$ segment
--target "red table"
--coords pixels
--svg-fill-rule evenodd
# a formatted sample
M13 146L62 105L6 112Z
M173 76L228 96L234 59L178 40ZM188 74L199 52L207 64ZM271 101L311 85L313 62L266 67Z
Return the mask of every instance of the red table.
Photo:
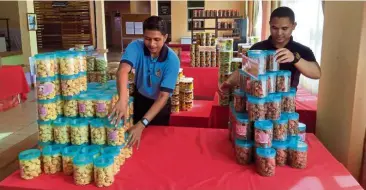
M206 128L211 126L211 113L213 102L213 101L198 100L194 100L192 109L188 111L180 111L179 113L175 113L171 114L170 121L170 125L172 126L176 126L197 127L206 127Z
M316 138L313 134L307 134L307 142L309 146L308 157L308 168L301 170L288 167L277 167L275 177L262 177L255 173L254 165L246 166L238 165L235 160L234 150L228 139L228 131L223 129L188 128L176 127L149 127L144 131L139 151L134 151L133 157L128 160L117 175L115 183L107 189L150 190L158 189L163 190L167 189L176 190L226 190L248 189L257 190L279 190L290 189L333 190L346 189L351 190L362 189L358 183L351 175L342 164L337 161ZM74 190L83 189L100 189L93 185L81 186L74 185L71 176L57 175L44 175L32 180L21 180L18 170L0 183L0 189L15 187L26 189L44 189L61 190L70 189Z
M14 96L20 94L21 99L24 101L27 99L27 95L30 90L27 81L22 67L20 66L3 66L1 67L0 68L0 100L10 98L8 97Z

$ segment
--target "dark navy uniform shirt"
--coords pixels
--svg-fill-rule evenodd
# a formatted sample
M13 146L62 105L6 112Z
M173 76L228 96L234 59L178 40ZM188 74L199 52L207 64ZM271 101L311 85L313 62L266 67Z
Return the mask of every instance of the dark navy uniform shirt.
M128 63L131 67L135 69L135 82L136 88L140 94L148 98L156 100L161 90L162 91L169 92L171 96L175 87L178 76L180 65L180 61L178 57L173 50L166 45L163 46L160 52L159 57L153 59L149 51L142 40L135 40L128 45L124 54L122 55L121 62Z
M293 41L293 37L292 36L290 40L288 43L284 48L285 48L294 53L296 53L296 52L300 54L301 58L307 61L316 62L316 59L311 49L297 42ZM280 65L280 69L283 70L287 70L291 71L291 87L293 87L297 88L299 81L301 72L292 64L290 63L281 63ZM255 44L249 49L251 50L276 50L277 48L273 45L272 41L271 36L266 40L262 41Z

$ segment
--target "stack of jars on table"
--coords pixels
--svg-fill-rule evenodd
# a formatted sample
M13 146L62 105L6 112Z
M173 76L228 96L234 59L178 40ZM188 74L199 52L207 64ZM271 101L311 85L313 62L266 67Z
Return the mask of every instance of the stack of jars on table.
M193 106L193 97L194 99L193 91L194 87L193 86L193 78L184 77L180 79L179 86L179 110L182 111L189 111Z
M217 45L219 52L219 75L218 73L219 81L219 85L220 85L227 80L232 72L232 68L231 66L233 59L233 39L229 38L220 38ZM219 105L224 106L228 106L230 101L231 92L229 91L219 92Z
M307 150L308 146L305 142L306 127L304 123L299 123L299 114L295 112L295 100L296 90L290 87L291 72L287 71L281 71L277 62L273 58L275 51L248 51L248 56L259 61L259 71L260 75L256 78L251 77L244 72L240 70L240 88L234 92L234 100L230 110L229 127L229 137L232 141L235 147L237 163L245 165L255 162L256 166L256 171L263 176L274 176L276 166L283 166L287 164L294 168L302 169L307 167Z
M206 46L215 47L216 43L216 38L215 38L213 33L206 32L202 32L200 33L196 33L195 35L196 41L192 43L190 51L191 61L191 66L194 67L217 67L217 50L214 48L208 49L200 48L200 46Z
M86 58L87 62L88 76L88 82L95 82L104 83L108 80L109 76L109 74L107 71L107 66L108 68L106 57L105 59L104 53L93 51L94 52L90 52Z
M183 69L181 67L179 70L179 74L177 78L176 84L171 98L171 112L174 113L178 113L180 110L180 82L184 77L183 73Z

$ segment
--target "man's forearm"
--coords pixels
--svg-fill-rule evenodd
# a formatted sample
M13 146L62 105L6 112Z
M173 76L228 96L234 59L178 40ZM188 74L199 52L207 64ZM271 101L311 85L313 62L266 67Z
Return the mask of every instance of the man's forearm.
M303 59L300 59L295 65L298 70L305 76L312 79L320 79L321 75L321 70L318 64L319 63L307 61Z
M160 94L158 98L155 101L148 111L144 116L147 120L152 121L155 117L162 109L166 104L169 97L169 94L162 94L162 92L160 92Z
M236 70L233 72L232 73L227 80L227 81L230 85L232 87L239 85L240 75L239 70Z
M126 72L122 65L121 65L119 69L118 68L117 77L117 87L119 98L124 101L128 101L127 97L128 97L127 87L128 81L128 72Z

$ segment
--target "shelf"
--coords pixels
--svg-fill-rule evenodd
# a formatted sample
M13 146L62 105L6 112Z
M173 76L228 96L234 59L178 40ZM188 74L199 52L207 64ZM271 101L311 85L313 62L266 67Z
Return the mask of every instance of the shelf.
M192 19L242 19L242 17L192 17Z
M193 28L193 30L215 30L217 28Z
M216 30L223 31L233 31L235 29L225 29L219 28Z

